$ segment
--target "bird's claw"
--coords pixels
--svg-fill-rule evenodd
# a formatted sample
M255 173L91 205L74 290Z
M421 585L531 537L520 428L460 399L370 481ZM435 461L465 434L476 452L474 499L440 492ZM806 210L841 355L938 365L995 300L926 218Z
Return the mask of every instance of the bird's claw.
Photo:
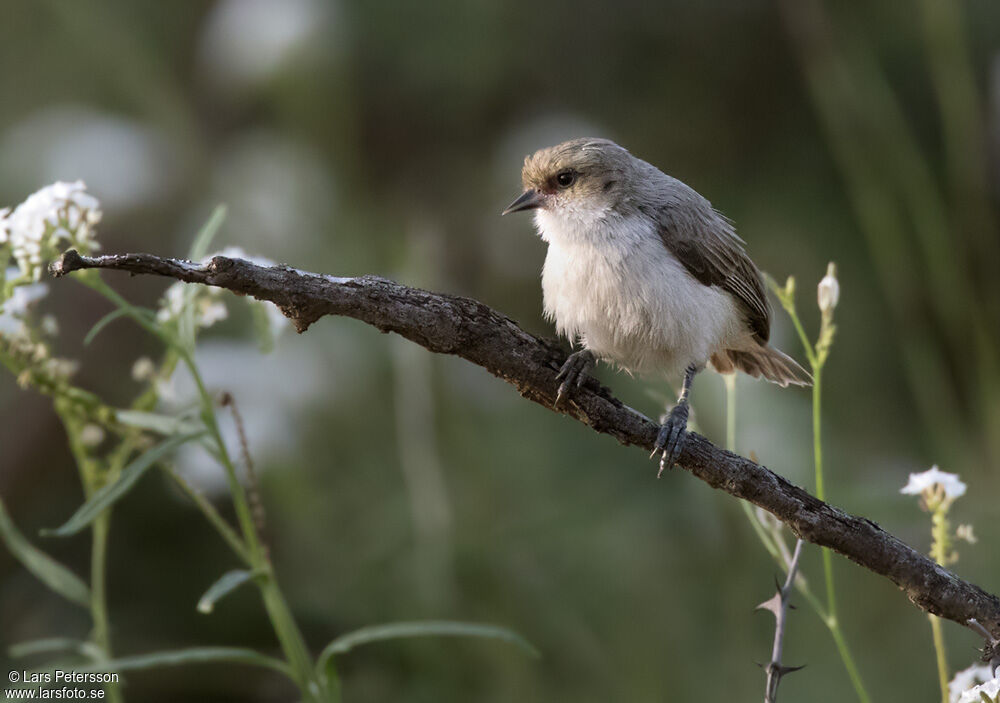
M589 350L581 350L570 355L565 361L557 375L555 380L562 380L557 392L555 407L559 407L566 396L574 387L578 388L582 386L587 377L587 371L595 364L595 358Z
M684 447L687 437L687 424L689 412L688 402L684 401L676 405L667 416L661 419L661 425L650 457L652 460L659 452L660 456L659 470L657 474L658 479L665 470L674 466Z

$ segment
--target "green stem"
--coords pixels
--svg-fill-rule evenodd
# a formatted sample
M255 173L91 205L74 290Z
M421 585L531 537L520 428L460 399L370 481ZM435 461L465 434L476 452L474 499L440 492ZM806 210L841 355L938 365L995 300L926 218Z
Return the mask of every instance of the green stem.
M946 566L949 562L951 555L951 529L947 515L950 504L949 499L944 499L933 508L932 515L932 535L931 556L939 565ZM938 677L942 693L942 703L949 703L949 691L948 684L950 677L948 668L945 644L940 619L933 615L929 615L936 658Z
M265 569L263 578L258 582L265 607L285 656L291 666L304 700L317 702L329 700L329 694L325 695L324 687L316 672L306 643L283 596L270 566L261 564Z
M726 447L730 452L736 452L736 373L723 375L726 392L727 403L726 406Z
M827 549L822 549L829 610L825 610L820 600L811 590L801 573L795 581L796 588L830 631L859 700L865 703L871 702L836 617L831 554ZM816 459L817 494L822 497L822 456L819 430L821 365L817 364L813 367L814 377L813 411L814 451ZM780 536L771 534L761 525L749 503L741 500L741 505L752 527L766 549L786 572L789 566L776 541ZM736 447L735 402L735 376L726 375L724 379L727 399L727 449L734 452ZM802 328L792 308L790 313L797 328ZM808 340L802 329L803 339Z
M812 398L812 421L815 481L817 498L825 500L821 427L822 397L822 371L830 341L826 337L827 327L832 321L825 316L820 334L820 345L826 345L822 350L818 349L810 342L795 308L793 299L781 300L793 323L810 363L813 377ZM832 553L828 548L822 548L822 554L827 601L825 616L818 602L811 602L814 608L821 616L836 644L837 648L859 700L863 703L870 703L870 698L866 690L855 662L842 631L837 613Z
M91 525L90 602L90 613L93 627L92 638L104 657L111 660L112 654L106 590L107 546L111 514L110 510L100 515ZM90 455L79 439L86 418L81 419L74 405L66 399L57 397L54 406L66 430L70 449L78 468L83 486L84 494L88 498L103 485L107 478L107 471L102 471L98 461ZM122 697L118 684L110 683L104 687L110 702L120 703Z
M825 501L821 431L821 407L822 365L815 363L812 367L813 378L812 397L813 443L816 492L817 498ZM822 548L822 556L827 599L827 615L836 623L837 617L832 555L828 548Z
M112 656L110 632L106 595L106 568L108 535L110 527L110 511L99 516L92 525L91 581L91 615L93 623L93 640L109 660ZM118 684L110 683L105 686L108 701L119 703L123 700Z
M934 615L929 615L935 649L937 666L938 678L942 696L942 703L948 703L950 694L949 691L949 674L944 639L940 619Z
M865 688L858 669L851 654L838 622L835 617L829 617L826 622L827 626L831 633L859 700L865 703L870 703L870 698Z
M816 492L817 498L825 501L825 491L824 487L821 430L821 380L822 367L818 365L813 365L812 370L813 377L812 398L812 415L813 442Z
M246 565L252 567L254 564L254 560L239 536L218 512L212 504L176 471L169 468L166 470L170 476L201 511L210 524L216 529L230 547Z
M217 450L217 457L224 468L243 540L241 544L231 529L224 529L221 520L213 519L214 510L206 511L201 501L195 500L213 525L241 559L248 560L253 570L261 574L257 581L265 608L283 652L292 669L304 701L330 701L331 697L315 671L305 640L279 588L266 551L260 542L244 488L237 475L236 469L222 436L215 413L215 402L204 383L190 350L138 313L129 314L139 325L164 342L167 346L187 367L195 383L202 408L201 417ZM100 293L120 307L130 311L135 309L94 272L82 272L78 280Z
M253 568L262 573L258 584L267 613L286 658L291 666L305 701L320 701L324 692L322 684L317 676L305 641L278 586L268 556L259 539L245 490L237 475L236 470L220 431L214 408L214 401L207 389L192 357L186 350L178 349L181 358L188 368L195 382L202 404L202 417L218 450L218 456L226 472L237 518Z

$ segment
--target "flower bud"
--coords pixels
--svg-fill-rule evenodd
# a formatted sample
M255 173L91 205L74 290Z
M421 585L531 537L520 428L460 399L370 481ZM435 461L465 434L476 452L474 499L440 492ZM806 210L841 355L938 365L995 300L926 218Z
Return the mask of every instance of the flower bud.
M99 445L104 441L105 433L103 429L97 424L89 423L81 429L79 437L81 443L85 446L93 448Z
M840 292L839 283L836 277L836 265L831 261L828 265L826 276L820 282L817 290L818 302L819 308L824 315L831 313L838 303Z
M148 380L154 377L156 373L156 367L154 363L150 358L144 356L137 359L132 366L131 374L133 379L140 382Z

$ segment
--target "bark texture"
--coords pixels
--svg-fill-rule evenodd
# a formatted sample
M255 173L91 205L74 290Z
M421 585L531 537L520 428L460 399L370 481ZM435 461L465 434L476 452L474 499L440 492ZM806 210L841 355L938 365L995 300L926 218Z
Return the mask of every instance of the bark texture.
M567 355L559 344L524 332L514 320L476 300L407 287L377 276L342 278L305 272L286 266L262 267L241 259L218 256L203 264L142 253L86 257L70 250L51 268L57 277L81 269L115 269L137 274L155 274L189 282L215 286L275 303L302 333L323 315L347 316L400 335L436 353L454 354L482 367L515 387L523 397L574 419L625 444L652 451L658 425L616 399L607 388L589 378L567 403L555 407L558 385L556 375ZM766 509L806 541L829 548L895 583L918 608L966 626L974 618L996 637L1000 635L1000 599L942 567L866 518L852 515L819 500L761 465L717 447L701 435L691 433L677 464L711 486Z

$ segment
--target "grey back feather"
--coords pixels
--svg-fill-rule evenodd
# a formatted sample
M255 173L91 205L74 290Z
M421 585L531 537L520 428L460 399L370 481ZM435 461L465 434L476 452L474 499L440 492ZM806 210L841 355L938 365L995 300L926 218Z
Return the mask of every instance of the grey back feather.
M648 188L655 189L655 197L642 198L637 204L641 211L657 223L663 243L696 279L704 285L715 285L730 293L740 305L755 339L764 346L768 342L770 329L770 311L761 274L744 250L744 243L736 233L730 221L711 207L710 202L684 183L663 173L648 163L636 159L640 173L639 181Z

